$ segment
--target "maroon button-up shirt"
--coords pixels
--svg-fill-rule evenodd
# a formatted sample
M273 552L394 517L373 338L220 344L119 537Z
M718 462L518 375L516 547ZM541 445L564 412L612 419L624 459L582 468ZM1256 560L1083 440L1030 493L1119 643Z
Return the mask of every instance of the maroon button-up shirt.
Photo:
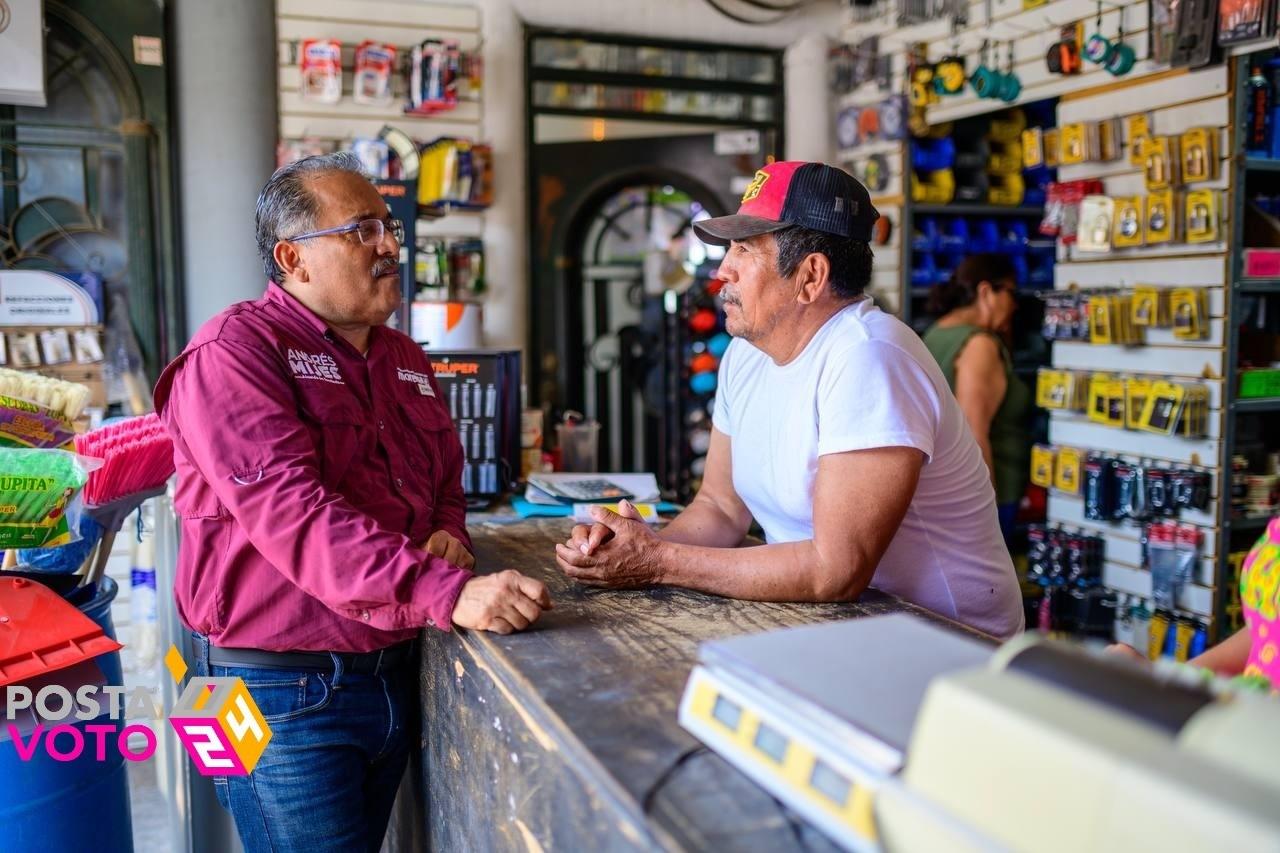
M181 618L218 646L283 651L371 651L409 639L426 624L448 631L455 600L471 573L419 549L434 531L444 529L469 547L461 482L462 451L426 354L405 335L384 327L373 328L365 357L273 282L262 300L236 304L207 323L162 374L155 391L156 408L174 441L178 480L175 505L182 523L175 591Z

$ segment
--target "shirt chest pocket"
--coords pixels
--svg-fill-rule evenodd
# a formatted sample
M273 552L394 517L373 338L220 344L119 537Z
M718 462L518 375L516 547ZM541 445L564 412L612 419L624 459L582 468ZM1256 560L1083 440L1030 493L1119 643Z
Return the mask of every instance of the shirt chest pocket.
M327 489L337 489L350 469L354 460L367 452L363 446L368 434L366 417L354 401L319 394L304 397L301 402L301 413L314 442L322 481Z
M411 465L425 476L431 484L438 488L441 484L448 452L458 445L459 439L453 423L444 407L433 398L421 397L411 398L403 396L398 403L401 416L410 438L405 444L405 453Z

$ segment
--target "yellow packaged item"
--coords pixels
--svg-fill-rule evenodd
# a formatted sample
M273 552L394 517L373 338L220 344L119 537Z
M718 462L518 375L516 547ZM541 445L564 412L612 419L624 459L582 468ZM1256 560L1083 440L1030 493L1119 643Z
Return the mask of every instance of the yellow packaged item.
M1084 454L1076 448L1060 447L1056 455L1053 486L1058 490L1072 494L1078 494L1080 490L1080 475Z
M1027 169L1034 169L1044 164L1044 148L1043 131L1039 128L1028 128L1022 132L1022 157L1023 167Z
M1094 295L1089 298L1088 308L1090 339L1091 344L1107 345L1114 343L1114 329L1111 298L1105 295Z
M1146 401L1151 391L1152 380L1137 378L1130 378L1125 381L1125 428L1133 430L1139 429Z
M1208 326L1207 319L1207 291L1203 288L1174 288L1170 294L1170 303L1174 337L1180 340L1201 340L1207 337Z
M1036 398L1037 405L1042 408L1056 410L1069 410L1075 407L1076 391L1075 375L1070 372L1041 368L1037 375Z
M1145 236L1145 243L1150 246L1175 242L1177 238L1178 209L1175 203L1174 192L1171 188L1152 192L1146 197Z
M1085 124L1081 123L1063 124L1060 129L1060 153L1059 160L1060 164L1065 165L1084 163L1089 159L1088 140L1088 132Z
M1144 209L1143 200L1140 196L1115 197L1115 221L1112 245L1117 248L1125 248L1141 246L1144 238Z
M1146 188L1151 191L1169 188L1178 184L1179 180L1178 171L1179 162L1177 137L1168 136L1148 137L1144 144L1144 164Z
M1184 386L1164 380L1157 380L1152 383L1151 390L1146 400L1138 428L1141 430L1164 435L1172 435L1176 430L1186 395L1186 390Z
M1130 321L1133 326L1141 328L1159 326L1161 317L1160 310L1160 289L1149 286L1138 286L1133 293L1130 308Z
M1030 482L1035 485L1045 488L1053 487L1056 452L1052 446L1040 444L1035 444L1031 452L1031 459Z
M1092 127L1090 153L1093 160L1104 162L1110 162L1121 158L1122 152L1122 138L1121 123L1118 117L1098 121Z
M1045 128L1042 135L1044 165L1048 168L1057 168L1061 163L1061 134L1058 128Z
M1217 138L1219 132L1217 128L1198 127L1185 131L1180 137L1182 182L1188 184L1216 179L1218 172Z
M1127 117L1125 121L1125 134L1128 151L1128 160L1131 165L1139 167L1144 166L1144 141L1151 136L1150 120L1148 114L1144 113Z
M1184 219L1187 243L1193 244L1219 241L1220 237L1220 216L1221 196L1219 190L1194 190L1186 192Z
M1090 421L1112 428L1123 428L1125 424L1125 384L1123 380L1110 378L1095 378L1090 384L1090 397L1087 416Z

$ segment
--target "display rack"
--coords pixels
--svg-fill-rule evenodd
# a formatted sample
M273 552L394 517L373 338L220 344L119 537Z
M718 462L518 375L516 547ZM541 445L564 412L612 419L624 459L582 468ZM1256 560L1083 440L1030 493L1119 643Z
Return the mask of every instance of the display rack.
M278 63L279 138L283 141L316 140L329 146L348 147L355 138L375 139L386 126L406 133L419 146L443 138L483 139L481 92L472 92L448 109L429 113L406 110L408 82L404 69L408 61L398 61L392 77L392 100L383 106L354 102L352 72L355 47L365 39L395 45L401 60L406 60L414 44L426 39L455 40L463 53L476 53L481 47L480 12L474 5L418 3L401 0L365 0L359 4L359 15L353 14L352 4L343 0L278 0L276 7L276 31ZM421 244L432 238L472 239L481 237L485 227L484 208L460 202L441 202L422 209L416 204L418 180L383 179L376 182L398 218L403 220L410 238L402 248L401 269L403 300L395 322L405 331L412 330L411 308L420 287L418 258ZM342 97L337 104L307 102L300 94L300 71L297 54L300 41L315 38L332 39L342 43Z
M1054 368L1171 378L1204 383L1210 392L1208 429L1205 438L1163 436L1102 426L1074 413L1053 412L1049 436L1051 444L1119 455L1129 460L1193 467L1210 473L1212 498L1206 511L1183 511L1179 520L1200 528L1205 540L1188 582L1177 599L1175 612L1206 622L1219 615L1223 575L1216 556L1225 545L1222 526L1224 498L1224 438L1230 402L1226 307L1227 240L1208 243L1116 249L1106 253L1088 253L1075 246L1060 247L1055 273L1055 289L1149 285L1206 289L1209 309L1208 332L1201 341L1176 340L1168 330L1148 329L1145 344L1135 346L1069 341L1054 342ZM1223 160L1218 179L1197 185L1222 190L1230 185L1230 149L1231 100L1227 68L1218 65L1199 71L1162 75L1089 96L1064 100L1059 107L1059 125L1103 120L1143 112L1149 115L1154 135L1175 135L1195 127L1220 127L1219 155ZM1110 523L1086 519L1082 496L1053 490L1048 499L1048 521L1106 536L1106 550L1101 583L1114 592L1147 600L1152 597L1152 577L1146 566L1143 528L1129 523ZM1100 179L1108 196L1138 196L1146 193L1142 171L1125 157L1113 162L1093 162L1060 167L1060 181ZM1228 212L1224 226L1227 233L1236 234L1238 217Z
M1280 160L1247 155L1244 142L1248 103L1246 87L1252 58L1245 56L1231 60L1234 77L1234 127L1240 130L1232 134L1233 170L1232 216L1242 226L1231 229L1229 279L1226 292L1227 316L1224 388L1226 405L1224 417L1222 460L1225 474L1232 473L1231 464L1240 449L1239 432L1240 420L1247 417L1270 418L1273 450L1280 446L1274 426L1280 421L1280 397L1240 398L1240 324L1247 315L1251 302L1264 301L1268 307L1275 308L1280 290L1280 279L1245 278L1246 209L1255 178L1272 188L1280 189ZM1237 516L1230 500L1221 500L1218 520L1221 531L1216 554L1219 576L1224 587L1235 585L1234 569L1230 554L1248 549L1253 540L1266 526L1269 518ZM1227 620L1232 594L1218 596L1216 615L1220 622ZM1228 478L1223 493L1233 485Z
M526 35L526 82L531 113L613 120L642 120L772 130L781 125L783 98L783 72L780 52L741 46L723 46L618 35L529 28Z

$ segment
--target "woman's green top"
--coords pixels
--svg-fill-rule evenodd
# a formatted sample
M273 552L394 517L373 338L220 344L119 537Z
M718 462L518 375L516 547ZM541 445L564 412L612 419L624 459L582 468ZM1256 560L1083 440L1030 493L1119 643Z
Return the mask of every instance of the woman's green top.
M995 474L994 479L998 504L1018 503L1023 495L1029 474L1030 444L1029 418L1032 405L1032 397L1029 387L1013 373L1011 357L1003 341L992 333L998 343L1005 370L1007 389L1004 397L992 420L989 434ZM955 361L966 343L975 334L992 334L976 325L961 325L942 327L935 323L923 336L924 343L938 363L950 387L955 390Z

